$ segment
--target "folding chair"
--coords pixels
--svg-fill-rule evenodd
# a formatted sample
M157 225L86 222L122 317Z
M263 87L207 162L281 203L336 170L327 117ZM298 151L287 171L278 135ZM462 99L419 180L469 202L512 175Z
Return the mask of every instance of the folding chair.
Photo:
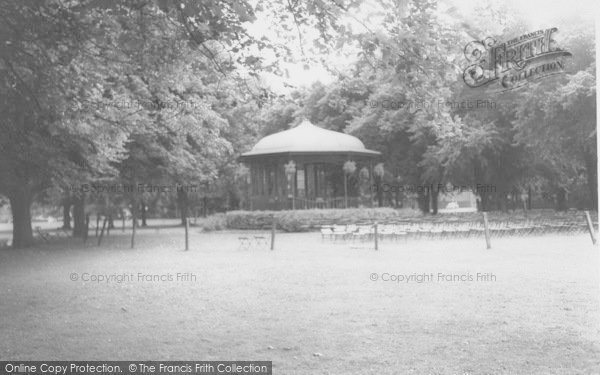
M334 238L333 237L333 230L331 226L321 226L320 232L321 232L322 239L324 239L327 237L330 239Z
M258 248L264 249L268 248L269 245L268 244L267 237L263 236L254 236L254 239L256 244Z
M411 223L406 226L404 230L407 234L407 237L413 237L417 239L420 237L420 230L418 226L414 224Z
M458 224L456 228L455 228L457 236L460 238L465 238L469 236L470 232L470 225L466 223L461 223L459 224Z
M429 231L430 237L441 236L443 236L444 231L440 225L432 225L431 229Z
M352 238L355 239L365 240L369 238L372 233L373 235L373 227L370 225L359 225L361 226L357 226L356 230L352 232L351 233Z
M251 244L251 239L248 237L242 236L244 237L238 237L239 242L239 246L238 249L240 250L245 249L243 250L247 250L250 248Z
M383 240L386 236L389 237L393 237L394 235L392 226L387 224L382 224L382 225L378 227L378 237Z
M347 235L346 226L344 225L333 225L333 231L332 236L333 234L333 239L336 240L340 237L343 239L345 239Z
M408 233L407 228L406 229L403 225L399 225L397 224L392 226L392 233L394 237L395 240L398 240L399 237L401 237L405 239L405 241L408 237Z

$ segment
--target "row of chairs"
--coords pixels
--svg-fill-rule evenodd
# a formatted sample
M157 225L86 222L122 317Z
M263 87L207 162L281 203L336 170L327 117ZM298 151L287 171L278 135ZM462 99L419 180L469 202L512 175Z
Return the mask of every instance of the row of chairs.
M392 239L396 240L410 238L458 238L484 236L485 228L483 223L475 222L459 222L451 223L386 223L377 225L377 234L379 239ZM539 235L554 233L571 234L585 232L587 228L585 223L567 222L524 222L520 223L508 222L489 222L489 233L493 237ZM323 239L340 240L372 240L375 235L375 224L343 224L322 225L320 231Z

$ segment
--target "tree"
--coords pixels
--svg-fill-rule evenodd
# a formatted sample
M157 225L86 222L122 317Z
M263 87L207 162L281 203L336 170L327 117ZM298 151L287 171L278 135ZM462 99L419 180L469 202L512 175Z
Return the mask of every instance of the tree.
M0 55L0 128L2 132L0 158L0 193L9 197L13 219L13 247L23 247L32 243L30 207L37 195L54 184L80 181L93 171L104 172L111 170L110 163L120 159L128 129L113 121L98 122L99 113L78 110L90 96L102 96L97 88L106 71L111 69L111 65L99 65L95 63L99 51L90 44L99 26L91 21L100 14L94 10L84 13L77 11L81 4L66 7L59 1L6 1L0 9L0 33L2 37Z

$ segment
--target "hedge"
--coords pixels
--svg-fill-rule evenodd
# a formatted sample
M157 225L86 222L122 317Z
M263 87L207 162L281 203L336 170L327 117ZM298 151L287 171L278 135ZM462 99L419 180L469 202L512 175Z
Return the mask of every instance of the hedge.
M228 229L269 229L272 225L272 218L275 217L277 222L277 228L290 232L299 232L317 229L322 225L333 224L348 224L353 223L397 220L403 218L414 218L422 215L417 211L409 210L398 210L391 208L352 208L348 209L322 209L271 211L231 211L226 213L226 224Z
M438 223L461 222L478 222L482 220L482 214L478 212L456 213L446 213L435 215L424 215L418 210L385 208L352 208L348 209L326 209L267 211L230 211L225 214L225 224L228 229L255 230L264 230L272 227L272 218L275 217L277 222L277 228L289 232L300 232L318 229L321 225L338 224L357 224L364 223L409 222L416 223L421 222ZM491 222L503 222L508 221L513 222L532 221L536 222L557 221L585 222L583 211L572 210L561 212L550 210L528 210L526 216L522 209L505 213L497 211L487 213ZM597 214L595 211L592 215L594 221L597 221Z

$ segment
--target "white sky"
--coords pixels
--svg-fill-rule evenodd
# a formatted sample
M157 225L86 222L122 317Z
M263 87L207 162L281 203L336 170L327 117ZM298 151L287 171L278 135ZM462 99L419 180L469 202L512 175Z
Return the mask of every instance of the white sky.
M505 0L504 2L509 4L512 8L519 9L526 19L530 21L532 29L537 29L546 27L557 19L573 19L578 16L593 19L600 8L600 3L596 0ZM468 1L462 0L453 0L458 2L468 3Z
M600 0L498 0L498 4L505 4L522 15L523 19L527 20L532 31L545 28L554 27L558 20L566 21L577 18L590 19L598 19L597 15L600 8ZM296 86L308 86L314 82L319 81L327 83L334 79L321 64L311 64L307 70L302 62L295 64L282 63L282 67L289 72L289 78L281 78L274 75L263 75L264 80L273 90L283 92L289 91L289 87L284 86L284 82L289 85ZM481 0L440 0L440 9L446 9L454 6L461 18L477 17L473 5L481 4ZM269 27L269 22L260 19L249 28L255 35L265 35L274 40L280 39L273 28ZM350 62L345 59L335 55L326 57L330 64L337 65L342 70ZM300 45L297 39L294 44L281 38L280 40L294 50L297 58L301 60ZM304 45L310 46L312 39L317 37L316 32L312 35L303 35ZM358 11L353 16L362 20L361 16L366 13ZM362 27L348 17L357 31ZM307 55L310 48L304 48Z

